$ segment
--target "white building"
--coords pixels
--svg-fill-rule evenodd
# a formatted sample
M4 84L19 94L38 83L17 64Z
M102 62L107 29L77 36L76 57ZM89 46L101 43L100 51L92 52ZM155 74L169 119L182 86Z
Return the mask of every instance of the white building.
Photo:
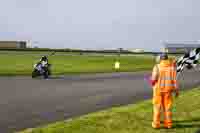
M32 48L32 43L29 39L29 41L26 41L26 47L28 48Z

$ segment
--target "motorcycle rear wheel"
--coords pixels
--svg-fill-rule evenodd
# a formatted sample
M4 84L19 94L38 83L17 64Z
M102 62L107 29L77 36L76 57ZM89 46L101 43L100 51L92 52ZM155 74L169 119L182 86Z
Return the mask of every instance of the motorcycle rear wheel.
M39 75L37 70L34 70L32 73L32 78L38 77Z

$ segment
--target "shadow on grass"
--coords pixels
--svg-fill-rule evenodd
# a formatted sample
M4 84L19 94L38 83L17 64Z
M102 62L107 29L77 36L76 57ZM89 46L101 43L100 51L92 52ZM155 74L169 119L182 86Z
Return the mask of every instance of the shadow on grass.
M196 117L198 118L194 118L189 120L178 120L176 121L175 119L174 123L174 127L172 128L200 128L200 117Z
M173 120L173 127L170 129L178 129L191 128L200 128L200 117L199 118L195 118L188 120ZM196 133L200 133L200 129L197 131L199 132L194 132ZM161 123L164 124L164 123L161 119ZM161 129L165 129L163 126Z
M200 123L198 124L192 123L194 124L174 124L176 125L172 128L177 128L175 129L182 128L200 128Z
M174 123L183 123L196 122L200 122L200 117L196 117L198 118L195 118L187 120L174 120Z

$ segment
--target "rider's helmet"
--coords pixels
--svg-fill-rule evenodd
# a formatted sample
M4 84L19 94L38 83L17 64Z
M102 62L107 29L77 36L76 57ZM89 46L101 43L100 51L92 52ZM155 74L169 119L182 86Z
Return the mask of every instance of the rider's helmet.
M47 56L41 56L43 57L39 60L42 61L48 61L48 60Z

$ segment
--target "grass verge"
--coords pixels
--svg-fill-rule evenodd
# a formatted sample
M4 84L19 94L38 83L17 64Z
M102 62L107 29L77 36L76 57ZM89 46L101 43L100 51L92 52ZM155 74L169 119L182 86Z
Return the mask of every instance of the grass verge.
M68 74L92 73L104 73L117 72L114 68L114 61L119 60L121 64L121 68L117 71L122 72L126 72L143 71L152 69L153 64L154 62L152 56L146 57L148 56L123 56L119 57L115 55L104 56L84 55L60 55L60 53L55 54L57 55L51 56L50 55L49 60L52 65L52 71L53 75ZM6 76L23 75L31 75L32 69L33 69L33 65L42 57L40 56L47 53L36 53L32 52L28 53L28 52L24 53L8 52L6 53L1 53L0 56L0 75Z
M152 116L152 105L150 100L142 102L137 104L121 107L117 107L113 108L103 111L87 115L77 118L60 122L46 126L33 129L28 129L18 133L146 133L144 132L153 133L195 133L200 127L200 88L197 88L190 91L182 92L179 98L175 100L175 106L176 110L173 114L174 128L172 129L166 129L162 128L157 130L151 128Z

